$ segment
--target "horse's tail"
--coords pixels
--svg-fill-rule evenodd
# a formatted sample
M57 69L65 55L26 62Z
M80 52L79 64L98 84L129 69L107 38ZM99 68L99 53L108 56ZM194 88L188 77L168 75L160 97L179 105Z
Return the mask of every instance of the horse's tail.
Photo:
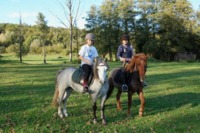
M52 102L53 107L58 107L58 103L57 99L59 94L59 91L57 85L56 85L54 94Z
M113 79L111 78L109 78L109 88L107 94L107 98L105 99L108 99L111 95L113 91L114 87Z
M58 85L57 80L58 76L62 70L59 70L57 73L56 77L56 81L55 90L52 102L53 107L58 107L58 101L57 100L59 93Z

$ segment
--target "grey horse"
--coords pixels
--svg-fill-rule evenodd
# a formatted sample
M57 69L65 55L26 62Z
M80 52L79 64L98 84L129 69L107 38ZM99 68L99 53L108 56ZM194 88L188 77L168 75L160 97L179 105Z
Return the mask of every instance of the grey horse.
M101 114L102 124L106 125L107 124L105 119L104 112L105 106L105 102L107 98L107 93L109 85L108 82L107 75L107 71L109 68L109 66L106 59L101 58L95 58L93 66L93 72L92 81L90 85L89 86L89 95L91 96L93 109L93 122L94 124L97 123L96 112L97 107L96 106L96 102L99 96L100 98L101 96ZM64 69L59 71L57 74L56 78L56 82L55 91L52 104L57 107L58 107L58 116L61 118L66 117L68 116L67 109L67 102L68 98L73 90L77 92L82 93L83 89L83 86L79 83L73 81L72 78L73 73L78 69L74 67L68 67Z

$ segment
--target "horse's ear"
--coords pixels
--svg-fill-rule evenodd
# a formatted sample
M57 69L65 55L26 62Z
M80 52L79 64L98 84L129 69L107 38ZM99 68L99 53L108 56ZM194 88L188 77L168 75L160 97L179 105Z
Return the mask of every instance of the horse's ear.
M108 69L110 68L107 62L108 60L106 57L104 60L106 65Z

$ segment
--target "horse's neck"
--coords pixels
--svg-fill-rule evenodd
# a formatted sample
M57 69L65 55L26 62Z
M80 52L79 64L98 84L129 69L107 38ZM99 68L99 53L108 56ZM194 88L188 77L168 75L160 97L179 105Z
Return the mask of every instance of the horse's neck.
M92 70L93 74L93 80L96 79L98 79L98 74L97 69L93 68L93 72Z
M133 72L138 70L137 67L136 63L132 64L127 64L127 66L123 67L122 70L127 72L131 72L132 71Z

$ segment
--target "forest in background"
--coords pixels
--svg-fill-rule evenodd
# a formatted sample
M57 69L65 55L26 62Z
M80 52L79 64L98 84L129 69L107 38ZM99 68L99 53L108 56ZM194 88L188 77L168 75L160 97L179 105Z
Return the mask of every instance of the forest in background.
M123 33L129 33L131 43L135 49L135 53L143 52L157 59L167 61L173 61L176 54L179 53L192 53L196 55L196 59L199 60L200 56L200 10L197 11L192 9L191 3L187 0L113 0L105 0L101 6L92 5L86 19L87 24L85 25L85 29L80 29L76 27L73 27L73 35L72 48L73 58L75 58L81 45L85 43L84 36L89 32L94 33L96 37L95 44L99 52L100 56L106 57L110 60L116 60L116 56L117 48L120 43L120 38ZM0 24L0 54L9 53L14 53L19 56L19 53L25 54L45 54L45 56L49 54L59 54L68 56L70 49L70 28L47 27L47 21L42 13L38 13L38 18L36 25L32 26L22 23L16 24L8 24L4 23Z

